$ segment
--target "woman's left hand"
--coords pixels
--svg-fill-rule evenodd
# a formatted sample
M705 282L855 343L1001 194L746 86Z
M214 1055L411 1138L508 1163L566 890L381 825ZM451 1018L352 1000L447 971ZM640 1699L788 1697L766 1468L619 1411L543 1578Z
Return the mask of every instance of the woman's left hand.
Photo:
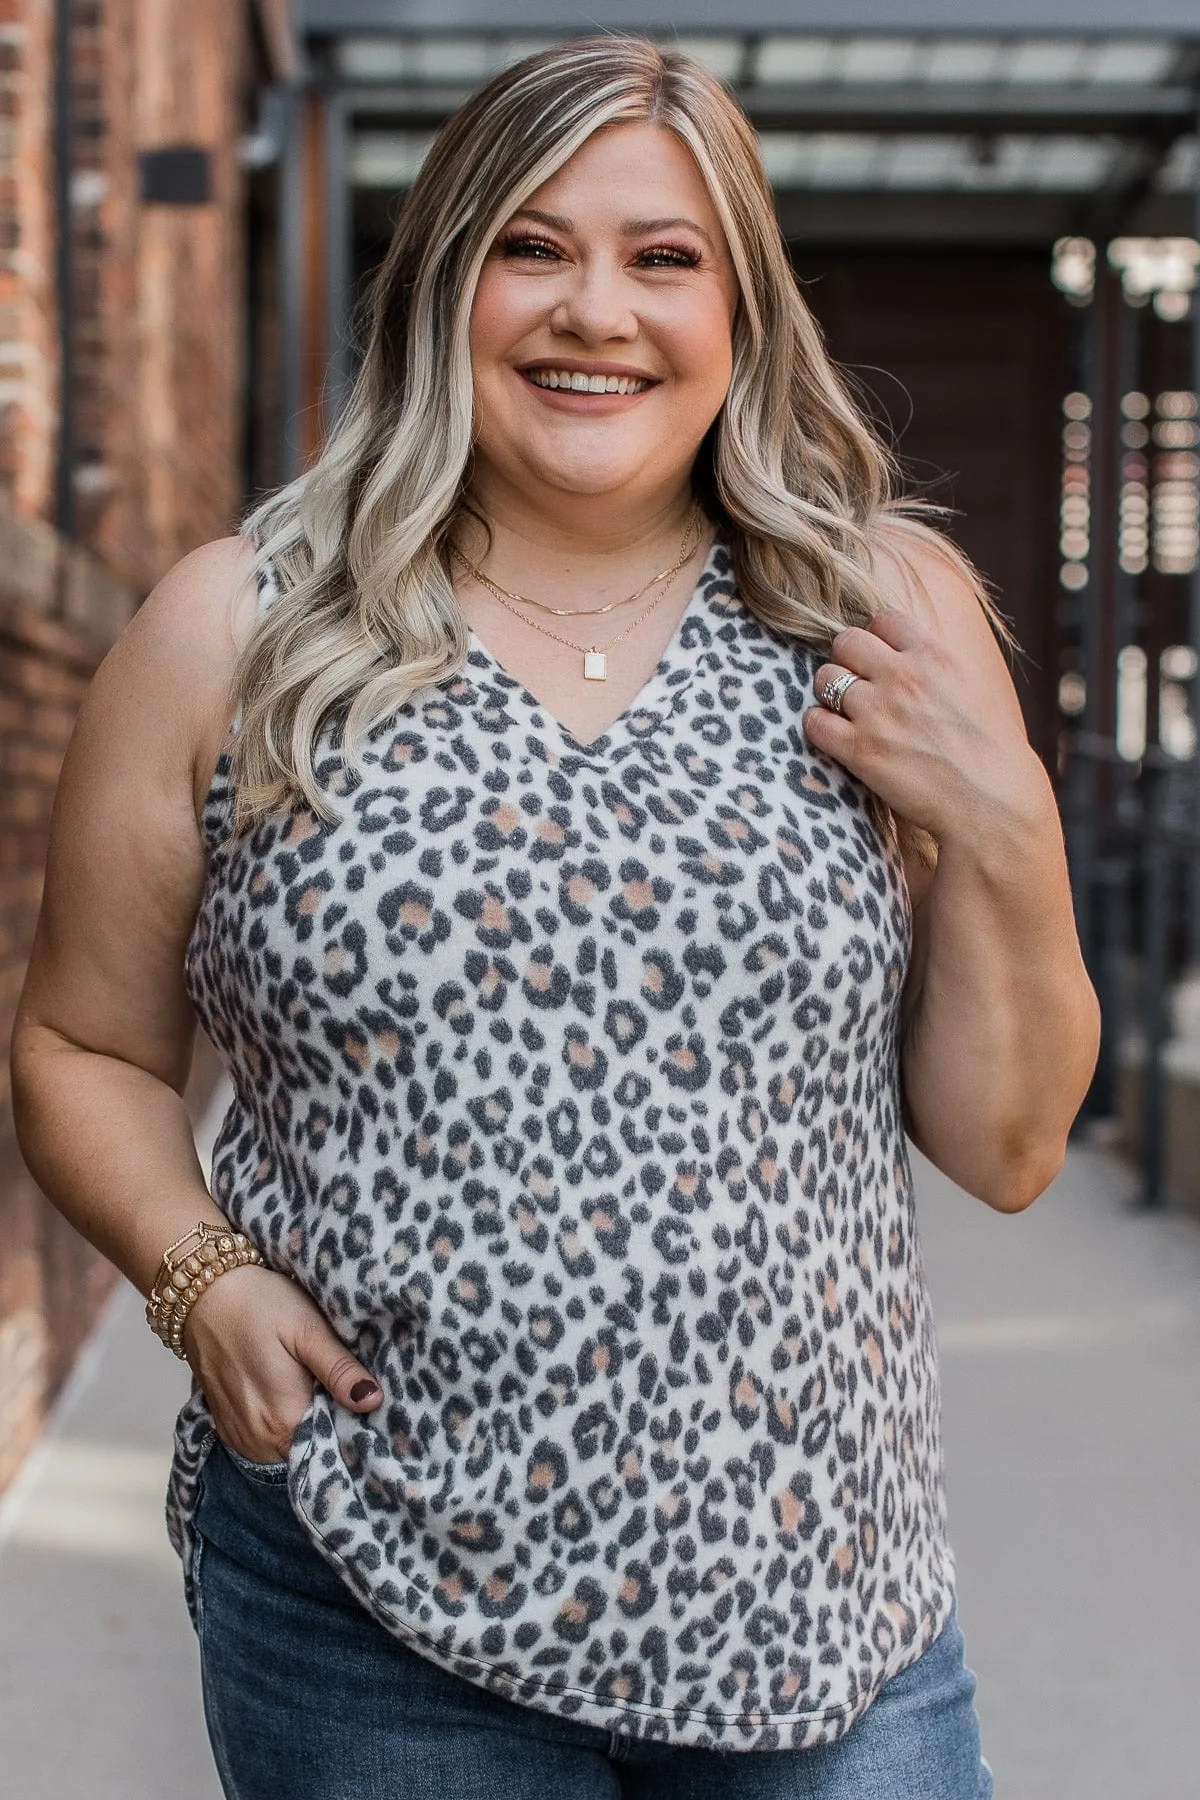
M998 822L1040 818L1045 814L1047 783L1044 769L1028 742L1016 697L996 641L977 602L972 602L978 620L964 620L964 629L939 635L907 612L894 607L877 614L869 628L849 627L834 639L829 660L818 668L813 689L819 697L844 672L859 677L844 693L841 715L820 703L804 712L804 731L811 746L841 763L903 818L929 832L940 843L968 838Z
M1027 739L1018 697L1002 651L973 586L943 556L911 532L907 546L893 535L877 568L884 601L898 594L890 579L907 547L924 605L921 618L892 604L865 627L841 631L814 681L818 697L843 672L859 677L843 692L843 716L819 704L804 713L805 734L815 750L839 761L901 817L933 837L938 851L931 864L918 849L904 857L914 920L904 991L901 1061L910 1135L945 1174L1001 1211L1019 1210L1043 1190L1061 1165L1069 1126L1091 1079L1098 1042L1098 1011L1077 942L1061 827L1049 776Z

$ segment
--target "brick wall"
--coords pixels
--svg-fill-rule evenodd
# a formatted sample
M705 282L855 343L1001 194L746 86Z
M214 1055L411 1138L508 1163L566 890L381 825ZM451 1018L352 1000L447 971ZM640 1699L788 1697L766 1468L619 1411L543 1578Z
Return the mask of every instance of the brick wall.
M84 690L102 653L134 611L134 590L112 578L86 549L65 545L51 527L35 517L22 517L7 506L0 510L0 1042L7 1046L39 905L50 813L59 767ZM41 1197L22 1165L14 1137L6 1056L0 1076L0 1490L37 1432L47 1398L59 1386L111 1280L107 1266Z
M0 0L0 490L22 511L44 514L52 504L58 397L52 116L53 0Z
M187 549L230 531L241 505L241 400L244 354L244 178L236 160L237 142L253 118L245 5L236 0L76 0L77 191L96 196L93 206L76 205L74 221L79 312L77 362L79 534L110 567L145 589ZM142 202L136 177L138 151L182 143L200 146L210 155L213 199L204 206Z
M253 116L256 84L274 72L255 60L286 48L288 21L281 0L72 0L72 200L68 220L75 301L71 385L75 409L74 542L55 530L60 371L56 257L53 0L0 0L0 1057L0 1491L29 1446L112 1280L112 1271L41 1197L19 1159L11 1117L7 1048L39 905L51 805L63 752L91 673L150 587L189 548L230 531L243 503L246 184L236 149ZM212 200L192 207L147 203L140 192L138 152L183 142L206 148L211 157ZM215 1069L202 1054L189 1099L199 1109Z

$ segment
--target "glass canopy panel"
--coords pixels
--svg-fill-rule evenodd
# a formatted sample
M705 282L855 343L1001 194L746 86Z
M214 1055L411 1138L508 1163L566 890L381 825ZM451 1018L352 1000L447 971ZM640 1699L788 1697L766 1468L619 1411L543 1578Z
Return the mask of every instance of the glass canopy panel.
M410 47L407 40L392 37L354 36L339 40L334 47L334 62L338 73L346 79L357 81L402 80L410 71Z
M813 136L813 163L812 186L820 188L842 188L867 189L877 185L877 174L884 142L877 135L821 133Z
M486 39L473 37L443 38L430 36L411 40L412 58L411 73L413 80L451 85L478 82L494 72L495 64L492 47Z
M1082 80L1089 46L1085 40L1038 38L1015 42L1008 50L1005 71L1007 81L1014 84L1068 84Z
M946 134L799 133L770 131L759 136L763 157L770 180L778 188L864 191L1089 192L1103 183L1120 149L1119 139L1104 137L1001 134L992 139ZM432 132L358 132L351 135L348 160L350 182L355 187L400 189L412 184L432 140ZM1190 166L1174 177L1182 188L1190 174ZM1196 156L1195 150L1179 157L1180 167Z
M915 190L937 190L956 185L963 165L970 158L970 147L960 138L945 135L933 136L906 135L883 141L883 148L879 161L881 185L889 188Z
M875 186L884 140L874 134L781 132L763 134L760 141L768 176L775 185L805 188L837 188L866 189Z
M1155 85L1167 80L1179 58L1179 48L1174 42L1162 40L1131 40L1115 39L1093 45L1089 51L1084 79L1096 84L1117 83L1129 85Z
M1037 185L1033 177L1036 140L1027 137L1005 135L965 147L966 153L961 158L947 186L961 190L985 192L1006 191L1027 191Z
M1100 186L1109 172L1119 152L1119 142L1109 138L1079 136L1030 140L1032 185L1045 190L1086 192Z
M1171 192L1193 191L1200 183L1200 140L1193 136L1177 140L1158 172L1155 185L1162 191Z
M551 35L540 37L514 36L502 36L492 40L493 62L494 71L506 68L528 55L552 48L561 43L561 39Z
M997 39L954 39L950 40L934 40L923 44L920 60L920 79L938 83L985 84L999 80L1003 67L1003 47Z
M662 47L676 49L692 57L721 81L736 82L742 73L745 56L745 39L735 36L684 36L667 40Z
M764 134L760 139L760 147L768 177L774 186L807 188L813 185L813 173L815 165L814 141L812 137L796 133L779 132Z
M857 83L904 83L918 78L921 46L912 38L858 36L841 41L837 72L840 80Z
M1114 142L1105 138L1006 134L994 139L994 157L966 166L957 185L972 190L993 192L1001 191L1089 192L1103 182L1117 151Z
M1063 37L1008 40L997 37L811 36L798 34L764 36L752 72L761 85L799 86L842 83L947 84L994 86L1104 85L1147 86L1167 81L1178 59L1178 45L1170 39L1142 39Z
M836 46L831 38L812 36L768 36L763 39L759 47L754 74L756 80L763 85L804 85L820 83L830 79Z
M410 186L417 174L433 140L433 132L361 132L351 136L347 161L349 182L352 187L397 190Z
M910 191L1025 192L1087 192L1098 186L1107 176L1119 147L1117 140L1105 138L1003 134L991 139L949 134L856 134L767 132L760 137L765 165L772 182L778 188Z
M1151 86L1168 80L1179 59L1179 45L1170 39L1063 36L1014 39L903 34L766 34L759 42L738 33L667 35L662 40L689 52L722 80L754 86L795 87L844 84L881 87L956 84L997 88L1091 85ZM522 56L560 40L548 35L418 33L389 35L366 32L337 37L331 53L340 76L351 81L387 81L457 87L470 86Z
M465 36L349 36L338 40L334 48L336 69L345 78L358 81L393 81L454 87L470 85L540 49L548 48L561 40L551 36L537 38L507 34L493 37Z

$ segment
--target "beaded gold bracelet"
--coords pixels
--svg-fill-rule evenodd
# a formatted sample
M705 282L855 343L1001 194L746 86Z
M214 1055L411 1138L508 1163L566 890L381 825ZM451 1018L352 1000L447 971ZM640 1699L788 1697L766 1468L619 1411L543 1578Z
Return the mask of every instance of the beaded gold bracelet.
M187 1360L181 1340L186 1319L195 1302L220 1275L240 1265L263 1263L259 1249L244 1234L225 1228L215 1228L201 1221L165 1251L146 1306L146 1319L159 1339L182 1360Z

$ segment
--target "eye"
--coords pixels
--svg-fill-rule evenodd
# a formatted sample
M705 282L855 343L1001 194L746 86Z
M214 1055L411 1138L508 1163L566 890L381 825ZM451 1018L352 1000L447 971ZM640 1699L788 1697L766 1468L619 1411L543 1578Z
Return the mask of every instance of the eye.
M701 259L697 251L674 246L654 246L638 253L638 261L642 266L654 268L692 268L697 267Z
M555 260L561 255L558 248L551 240L524 233L513 233L504 236L500 241L499 248L505 256L525 258L536 260Z

